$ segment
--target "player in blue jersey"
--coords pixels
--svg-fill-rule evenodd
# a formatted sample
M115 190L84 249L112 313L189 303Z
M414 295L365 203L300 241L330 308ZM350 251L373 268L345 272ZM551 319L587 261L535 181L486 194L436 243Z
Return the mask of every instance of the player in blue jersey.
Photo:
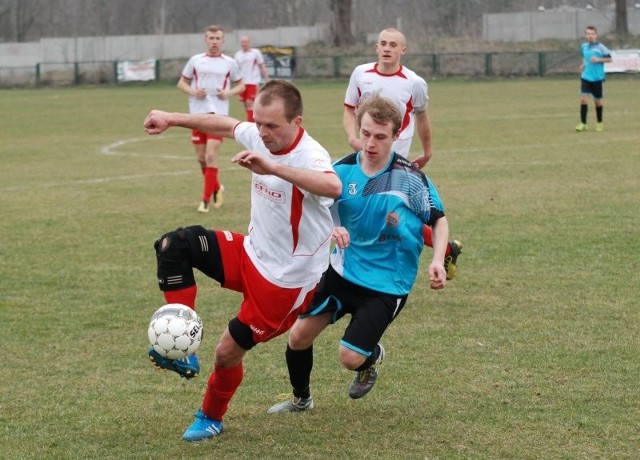
M576 131L581 132L587 130L587 117L589 96L593 97L596 113L597 124L596 125L596 131L603 131L604 127L603 122L603 85L606 77L604 67L604 63L611 62L611 54L609 49L601 43L597 41L597 29L593 26L586 26L585 33L586 42L582 43L581 50L583 61L581 68L580 113L580 123L575 127Z
M433 229L433 257L428 270L431 289L443 289L447 283L444 261L449 231L443 205L434 184L410 161L393 151L392 146L398 135L402 120L396 103L377 95L367 99L358 108L356 113L362 145L360 150L336 162L333 167L343 183L342 193L331 208L335 226L331 237L335 244L330 257L330 266L323 276L309 309L297 319L290 333L285 355L294 396L271 407L269 413L294 412L312 409L314 405L310 390L310 379L313 361L313 340L328 326L349 313L351 318L339 343L339 358L343 366L357 373L349 389L349 397L356 399L366 395L375 384L385 350L379 342L386 329L402 310L417 277L420 255L424 246L422 227L425 223Z

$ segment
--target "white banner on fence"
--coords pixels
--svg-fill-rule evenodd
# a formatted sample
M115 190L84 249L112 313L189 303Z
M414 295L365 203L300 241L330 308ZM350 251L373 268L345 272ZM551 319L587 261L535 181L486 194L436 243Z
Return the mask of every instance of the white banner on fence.
M611 50L612 63L605 63L605 72L608 73L636 72L640 72L640 49L627 49L623 50Z
M119 82L136 81L149 81L155 79L155 69L156 63L155 59L147 59L149 60L137 61L118 61L117 66L117 78Z

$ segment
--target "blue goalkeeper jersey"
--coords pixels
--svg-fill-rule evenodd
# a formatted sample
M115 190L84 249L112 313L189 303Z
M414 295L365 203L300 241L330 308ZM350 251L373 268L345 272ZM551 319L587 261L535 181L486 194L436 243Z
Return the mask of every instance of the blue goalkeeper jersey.
M581 74L581 78L591 82L604 81L606 76L605 77L604 63L600 62L596 63L591 63L591 58L594 56L598 58L611 57L611 52L607 47L598 42L591 43L586 42L581 44L581 49L583 57L583 62L584 66Z
M444 213L444 208L435 186L422 172L403 157L394 153L385 169L373 176L367 176L362 170L360 164L360 152L356 152L334 163L334 168L343 183L342 194L334 203L331 209L335 225L346 227L350 235L350 245L344 249L334 247L331 254L331 265L342 277L355 284L384 293L401 296L409 293L416 279L420 255L424 246L423 224L433 225Z

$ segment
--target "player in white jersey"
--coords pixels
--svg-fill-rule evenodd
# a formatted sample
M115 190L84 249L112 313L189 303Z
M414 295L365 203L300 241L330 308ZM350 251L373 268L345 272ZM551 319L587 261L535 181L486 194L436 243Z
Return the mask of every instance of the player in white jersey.
M239 66L245 88L239 97L245 108L247 121L254 121L253 116L253 104L257 93L258 85L262 82L268 81L269 77L268 71L264 61L264 57L259 49L251 47L250 37L246 36L241 36L240 41L241 49L236 52L234 58Z
M192 56L184 67L181 77L178 82L177 87L189 96L189 113L214 113L222 115L229 115L229 99L244 90L244 86L239 68L234 59L222 53L222 46L224 42L224 31L218 26L212 25L207 28L205 35L206 52ZM218 153L223 140L221 136L214 136L193 129L192 134L192 142L195 147L196 156L201 168L203 176L203 192L198 211L204 213L209 212L209 205L213 195L213 206L217 208L222 207L222 193L223 189L219 180Z
M403 33L393 27L381 31L375 48L378 58L376 62L360 65L355 68L351 75L344 102L343 126L351 146L356 152L362 149L355 112L358 106L369 96L378 95L389 99L396 103L402 115L402 125L398 138L393 145L393 150L408 159L414 131L418 135L422 148L422 154L412 161L419 169L424 167L432 156L432 135L430 119L428 113L428 88L425 80L409 69L401 64L401 58L407 52L406 39ZM448 279L455 277L457 269L457 258L461 252L462 242L453 240L448 243L445 264ZM424 225L423 234L425 245L433 247L431 227Z
M329 207L341 193L342 185L331 165L330 155L302 128L302 101L300 93L291 83L281 80L270 80L259 90L255 103L255 123L243 122L226 116L185 114L152 111L144 122L145 130L151 134L159 134L171 126L180 126L234 139L247 149L235 155L231 161L252 171L251 200L251 220L247 236L228 231L206 229L200 226L181 228L163 235L155 244L158 267L158 282L167 303L182 303L194 309L197 291L193 269L199 270L225 287L243 293L243 299L239 311L222 334L215 351L214 370L209 378L203 401L193 423L182 435L185 441L196 441L216 436L222 432L222 421L230 401L243 379L243 356L256 344L268 341L286 332L300 313L307 310L320 277L328 266L329 246L333 225ZM171 360L161 357L151 348L148 353L155 365L178 373L189 379L198 374L199 364L195 354L180 360Z
M376 94L388 98L396 103L401 112L403 121L398 140L393 144L394 151L408 159L413 135L416 130L423 149L422 155L412 161L420 168L424 167L432 156L431 127L428 111L428 88L425 80L409 69L401 64L401 58L407 51L406 40L403 34L395 29L386 29L380 32L376 47L378 61L357 66L351 75L344 102L343 126L351 146L358 152L362 147L358 134L355 110L366 97Z

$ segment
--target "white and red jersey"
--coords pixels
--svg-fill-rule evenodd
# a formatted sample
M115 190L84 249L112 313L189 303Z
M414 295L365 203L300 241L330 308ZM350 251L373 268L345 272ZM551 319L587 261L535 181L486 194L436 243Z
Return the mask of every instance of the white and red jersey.
M250 48L248 51L240 50L236 52L234 57L239 66L242 78L244 83L247 84L257 85L261 82L262 78L260 66L264 64L264 59L261 51L255 48Z
M190 113L215 113L223 115L229 115L229 100L220 99L215 95L219 89L226 89L230 88L232 84L241 80L241 76L239 68L235 60L224 54L213 56L203 53L192 56L185 66L182 72L182 77L188 79L192 88L205 89L207 92L207 97L201 100L189 95L189 109Z
M272 175L260 175L253 173L251 188L251 218L247 237L244 242L245 251L262 276L277 286L295 288L318 282L322 274L328 267L329 246L333 223L329 208L333 203L333 199L312 194L295 186L289 182ZM278 163L292 167L335 174L328 152L301 127L295 143L285 151L272 153L264 145L254 123L240 122L234 129L234 139L249 150L259 153Z
M365 98L375 95L383 96L397 103L402 116L402 123L398 140L394 145L394 150L399 154L407 158L415 128L414 110L426 110L428 103L428 90L426 81L411 70L403 66L394 74L383 74L379 72L377 62L357 66L352 73L345 96L344 105L348 107L357 108Z

